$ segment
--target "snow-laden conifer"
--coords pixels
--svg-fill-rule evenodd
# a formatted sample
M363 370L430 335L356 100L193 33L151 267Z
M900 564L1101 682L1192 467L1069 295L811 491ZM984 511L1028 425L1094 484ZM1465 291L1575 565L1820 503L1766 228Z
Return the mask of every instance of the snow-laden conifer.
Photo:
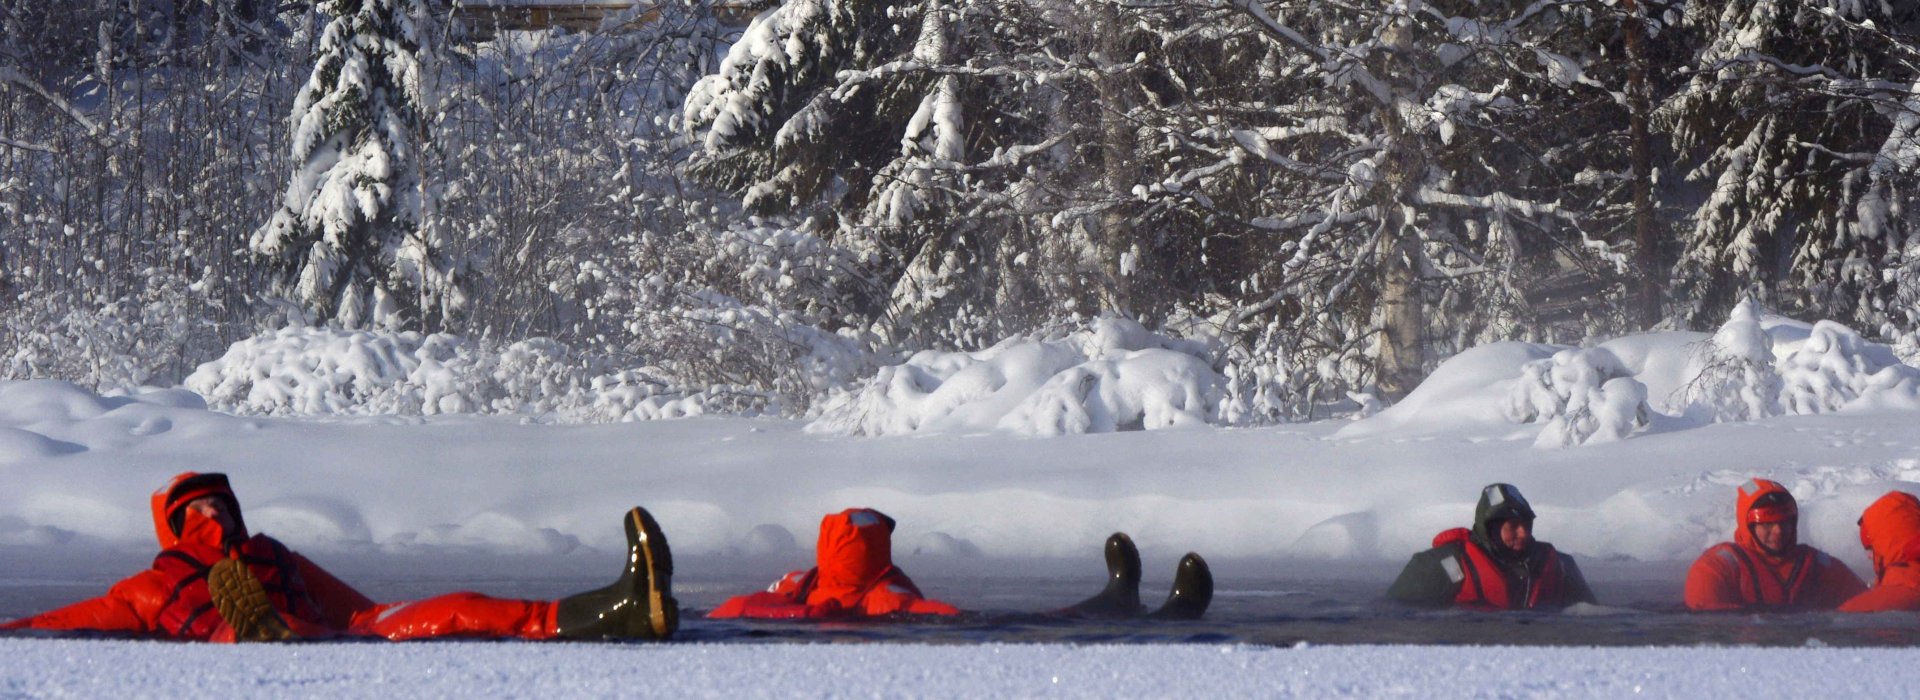
M1699 350L1700 372L1688 387L1689 402L1706 406L1710 409L1716 422L1755 420L1780 414L1782 382L1775 365L1771 336L1762 328L1760 321L1761 310L1756 300L1748 298L1734 308L1728 320Z
M1634 377L1615 354L1603 348L1575 348L1560 351L1550 358L1530 362L1522 367L1522 376L1515 381L1503 409L1509 420L1520 423L1544 423L1534 445L1545 448L1566 447L1625 439L1650 424L1651 410L1646 403L1646 386Z
M423 0L327 0L319 5L329 18L318 44L314 68L292 109L291 159L295 166L279 209L251 238L251 249L276 261L294 298L320 317L352 327L431 323L441 315L454 281L444 268L423 199L421 164L425 147L423 120L429 98L429 76L420 56L430 36L422 24L428 17Z
M1915 217L1902 202L1912 197L1920 171L1920 144L1914 140L1917 103L1912 89L1920 75L1914 37L1920 34L1920 4L1846 1L1735 0L1689 5L1686 28L1698 35L1692 80L1663 110L1687 177L1699 191L1676 276L1688 318L1713 317L1756 281L1773 302L1817 315L1878 326L1896 315L1903 324L1912 322L1905 309L1889 309L1881 300L1891 279L1900 277Z

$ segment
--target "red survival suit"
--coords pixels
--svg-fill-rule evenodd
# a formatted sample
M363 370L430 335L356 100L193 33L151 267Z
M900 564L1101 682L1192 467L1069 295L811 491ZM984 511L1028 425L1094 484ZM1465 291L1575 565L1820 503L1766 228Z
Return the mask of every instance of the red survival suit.
M238 557L261 583L286 624L301 637L378 636L396 640L448 636L514 636L541 640L555 636L555 607L552 602L497 599L466 591L414 602L378 604L302 556L267 535L247 535L237 502L224 474L181 473L153 495L151 506L161 551L151 568L116 583L106 595L0 625L0 629L87 630L160 636L169 639L233 642L235 633L214 610L205 577L210 567L222 558ZM205 495L225 499L237 532L227 534L215 520L184 506Z
M888 615L893 613L955 615L960 610L946 603L926 598L906 574L892 565L890 537L895 524L892 518L872 509L856 508L829 515L822 520L816 554L817 566L809 570L791 572L762 592L732 598L708 614L712 618L817 618Z
M1846 601L1839 609L1848 612L1868 612L1898 610L1920 610L1920 499L1909 493L1894 491L1884 495L1866 509L1860 521L1860 536L1864 547L1869 551L1876 574L1876 583L1872 588Z
M1685 605L1695 611L1763 610L1832 610L1867 588L1847 566L1816 548L1800 543L1778 556L1765 551L1751 534L1754 523L1797 522L1797 504L1784 486L1769 480L1755 478L1737 489L1736 510L1737 523L1733 543L1724 542L1707 549L1690 568L1685 587Z

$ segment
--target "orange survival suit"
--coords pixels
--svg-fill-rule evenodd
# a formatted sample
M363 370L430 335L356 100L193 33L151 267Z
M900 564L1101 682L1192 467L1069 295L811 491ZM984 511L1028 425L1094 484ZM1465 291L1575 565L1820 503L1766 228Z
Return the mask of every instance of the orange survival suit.
M891 564L891 537L895 524L893 519L873 509L856 508L825 516L821 525L816 554L817 567L789 573L762 592L731 598L708 614L712 618L816 618L889 615L895 613L953 615L960 611L950 604L926 598L906 574Z
M396 640L448 636L513 636L540 640L555 636L555 606L552 602L497 599L466 591L414 602L377 604L319 566L267 535L248 535L237 501L224 474L185 472L154 493L151 502L156 533L162 550L151 567L115 584L106 595L0 625L0 629L90 630L200 641L234 641L234 632L214 609L205 577L213 563L228 557L239 558L262 584L280 617L300 637L377 636ZM219 523L185 505L207 495L225 500L236 532L226 532Z
M1866 509L1860 521L1860 535L1863 546L1869 551L1876 574L1875 586L1846 601L1839 609L1848 612L1868 612L1898 610L1920 610L1920 499L1906 492L1892 491L1879 498Z
M1831 610L1866 589L1865 584L1844 564L1812 546L1797 543L1788 550L1777 554L1766 551L1751 533L1754 525L1764 523L1798 523L1797 503L1784 486L1771 480L1753 479L1737 488L1735 541L1719 543L1705 551L1689 569L1684 596L1687 608L1698 611L1765 610Z

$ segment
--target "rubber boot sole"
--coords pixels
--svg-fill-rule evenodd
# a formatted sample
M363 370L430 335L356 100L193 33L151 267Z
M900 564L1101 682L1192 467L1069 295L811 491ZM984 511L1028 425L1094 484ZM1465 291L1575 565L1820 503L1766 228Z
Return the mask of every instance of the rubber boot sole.
M207 586L215 610L234 632L236 642L285 641L296 637L272 605L263 585L244 563L236 559L223 559L211 566L207 574Z
M643 508L636 507L629 512L627 521L628 535L632 549L645 560L637 563L644 566L648 574L644 593L648 609L645 634L638 635L662 640L670 638L677 630L679 619L678 605L671 593L671 582L673 567L670 548L664 533L653 516Z

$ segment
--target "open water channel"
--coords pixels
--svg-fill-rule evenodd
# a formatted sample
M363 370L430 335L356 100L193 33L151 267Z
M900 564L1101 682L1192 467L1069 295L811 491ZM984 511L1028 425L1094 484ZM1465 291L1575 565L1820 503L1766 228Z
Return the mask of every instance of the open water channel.
M1558 613L1487 614L1409 609L1383 600L1382 593L1400 568L1395 562L1212 561L1217 593L1205 619L1190 622L1075 620L1046 614L1090 596L1104 584L1105 570L1098 558L1045 560L902 556L898 562L929 595L971 611L956 619L855 622L714 621L696 616L730 596L760 590L782 573L807 563L803 554L770 557L680 556L673 588L685 609L681 640L724 643L1184 643L1277 645L1372 644L1462 644L1644 646L1687 645L1832 646L1920 646L1920 614L1692 614L1679 605L1686 562L1581 561L1602 605ZM614 577L618 556L589 553L549 556L309 552L311 557L376 600L405 600L468 589L502 597L550 598L603 585ZM0 619L9 619L103 593L114 581L147 565L150 555L114 550L76 551L0 547ZM1148 552L1141 598L1155 608L1166 594L1176 556Z

